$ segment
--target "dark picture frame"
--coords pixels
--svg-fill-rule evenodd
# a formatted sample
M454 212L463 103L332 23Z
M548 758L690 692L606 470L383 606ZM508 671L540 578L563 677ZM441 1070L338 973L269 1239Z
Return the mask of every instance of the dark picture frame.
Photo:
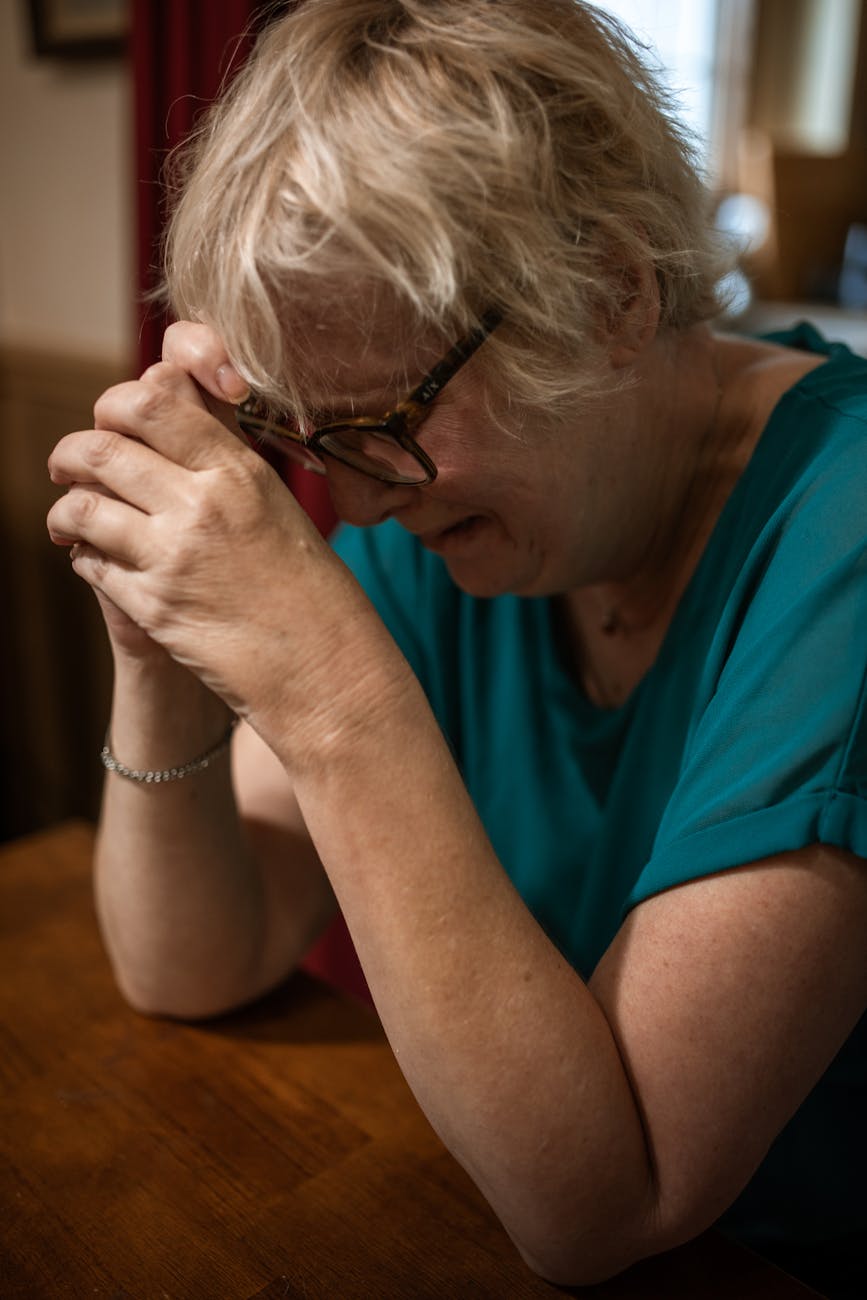
M130 0L27 0L33 46L38 56L68 59L85 59L119 57L125 50L130 27Z

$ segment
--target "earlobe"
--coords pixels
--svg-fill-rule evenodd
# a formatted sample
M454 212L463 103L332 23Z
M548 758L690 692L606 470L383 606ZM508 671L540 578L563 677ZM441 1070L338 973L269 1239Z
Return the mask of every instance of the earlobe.
M605 331L610 363L617 369L633 364L644 350L654 341L659 327L661 309L659 285L652 264L646 260L633 262L623 267L621 285L622 295L614 317L609 317Z

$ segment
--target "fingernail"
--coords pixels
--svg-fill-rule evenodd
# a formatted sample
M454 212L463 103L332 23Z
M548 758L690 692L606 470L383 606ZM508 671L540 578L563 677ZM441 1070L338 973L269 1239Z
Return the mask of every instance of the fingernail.
M238 374L230 364L224 364L217 369L217 379L221 388L231 402L238 404L244 401L250 394L250 387Z

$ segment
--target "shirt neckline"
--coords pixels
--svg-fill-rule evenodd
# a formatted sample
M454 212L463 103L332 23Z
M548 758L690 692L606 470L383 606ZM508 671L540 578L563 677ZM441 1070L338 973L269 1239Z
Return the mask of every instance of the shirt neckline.
M854 354L845 344L828 341L814 326L803 320L792 328L758 336L766 341L826 356L826 362L809 370L779 396L749 458L720 511L693 572L677 604L654 661L624 702L610 709L593 703L570 671L557 628L555 597L545 597L550 651L560 676L571 694L572 706L582 720L601 728L607 720L612 731L631 715L681 641L683 627L701 608L701 593L717 560L717 554L731 533L731 520L741 509L746 498L766 477L765 467L772 469L779 456L778 442L789 406L813 391L819 396L828 385L829 371L836 371L835 362L853 358Z

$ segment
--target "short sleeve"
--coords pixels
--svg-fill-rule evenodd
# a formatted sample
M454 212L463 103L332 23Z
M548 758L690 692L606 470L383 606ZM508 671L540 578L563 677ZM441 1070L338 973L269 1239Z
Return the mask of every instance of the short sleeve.
M740 609L727 626L728 644L717 648L719 667L712 691L691 726L676 783L661 819L651 855L630 896L628 906L671 885L818 842L833 844L867 859L867 717L864 710L867 673L867 517L867 429L863 427L842 454L826 459L771 520L751 555L739 586Z

